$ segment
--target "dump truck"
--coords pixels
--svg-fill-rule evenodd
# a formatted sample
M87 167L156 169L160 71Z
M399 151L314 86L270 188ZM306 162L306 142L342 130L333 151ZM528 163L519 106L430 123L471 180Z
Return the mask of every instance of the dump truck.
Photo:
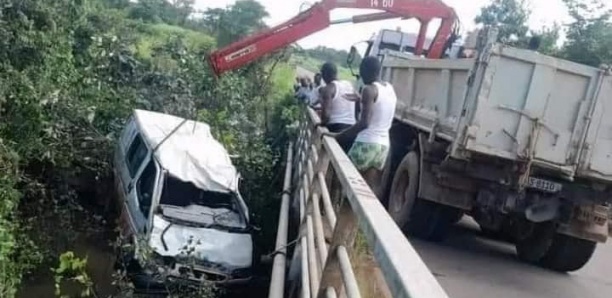
M443 240L451 226L464 214L470 215L487 233L500 234L515 242L519 259L563 272L577 270L587 263L597 244L607 241L609 204L612 200L612 77L609 67L596 68L544 55L535 51L513 48L495 42L495 29L483 30L478 40L476 57L472 59L410 59L399 53L389 52L382 56L382 79L393 84L398 98L394 123L390 132L391 152L383 177L384 201L397 224L410 234L430 240Z

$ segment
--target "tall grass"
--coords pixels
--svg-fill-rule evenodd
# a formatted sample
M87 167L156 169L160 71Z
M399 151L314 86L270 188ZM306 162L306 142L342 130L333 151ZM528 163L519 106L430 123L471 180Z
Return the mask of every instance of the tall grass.
M318 73L322 65L326 61L323 61L310 57L299 55L293 55L290 62L293 65L302 67L314 73ZM338 78L345 80L353 80L354 78L352 75L350 70L344 65L337 65L338 71Z

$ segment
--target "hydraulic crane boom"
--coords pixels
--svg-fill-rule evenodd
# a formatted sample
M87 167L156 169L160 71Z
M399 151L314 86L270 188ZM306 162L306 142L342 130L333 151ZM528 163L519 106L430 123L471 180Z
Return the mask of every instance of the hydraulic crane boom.
M227 71L239 68L269 53L287 46L307 36L324 29L333 24L348 22L356 23L387 19L398 18L406 19L415 18L419 20L421 25L415 49L415 55L422 55L428 25L431 20L437 18L441 19L441 24L428 52L428 58L441 58L444 53L448 40L454 30L457 20L454 10L439 0L323 0L292 19L272 28L267 29L255 35L236 42L214 52L207 58L215 74L219 75ZM337 8L377 9L384 12L356 16L348 20L336 21L330 21L330 11Z

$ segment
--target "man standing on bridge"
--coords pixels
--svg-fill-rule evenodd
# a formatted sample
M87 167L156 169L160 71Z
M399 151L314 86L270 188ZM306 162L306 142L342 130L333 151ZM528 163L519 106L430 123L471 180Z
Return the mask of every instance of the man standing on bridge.
M356 123L355 114L355 102L346 98L347 95L355 93L351 82L337 79L337 68L332 62L327 62L321 66L321 75L326 85L320 89L320 97L322 106L321 111L321 125L326 126L331 133L339 133L351 127ZM351 146L354 138L354 136L349 135L337 138L338 142L346 153Z
M340 138L356 135L355 141L347 154L377 196L380 196L379 190L380 178L386 162L390 146L389 133L393 120L397 99L393 86L389 83L380 81L379 78L381 67L379 60L375 57L365 57L360 66L360 75L365 85L362 91L361 96L357 94L347 94L345 98L352 101L361 101L362 111L359 121L335 137Z
M314 108L316 108L320 105L321 89L323 88L322 81L322 77L320 73L316 73L314 77L314 84L312 92L311 90L311 95L309 105Z

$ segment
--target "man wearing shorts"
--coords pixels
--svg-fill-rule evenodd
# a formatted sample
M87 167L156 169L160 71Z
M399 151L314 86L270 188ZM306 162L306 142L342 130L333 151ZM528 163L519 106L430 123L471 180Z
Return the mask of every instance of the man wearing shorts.
M348 153L349 157L360 172L370 187L379 195L379 181L386 162L390 146L389 133L394 116L397 99L393 86L389 83L380 81L379 78L381 67L379 60L375 57L365 57L360 66L360 75L365 85L360 96L356 94L350 94L345 96L348 100L361 102L362 112L359 121L348 129L335 137L341 138L345 135L357 135L354 142Z
M354 93L353 85L349 81L337 79L337 69L334 63L328 62L321 67L321 75L326 85L320 89L321 109L321 125L325 126L331 133L339 133L351 127L356 123L355 114L355 102L347 98L347 96ZM355 135L345 135L336 139L345 152L348 152L352 144Z

